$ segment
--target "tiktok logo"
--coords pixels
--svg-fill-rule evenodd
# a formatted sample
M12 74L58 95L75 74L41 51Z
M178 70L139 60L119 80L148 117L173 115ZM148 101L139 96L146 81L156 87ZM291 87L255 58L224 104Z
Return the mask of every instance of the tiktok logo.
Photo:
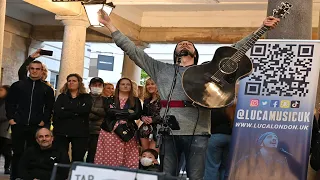
M292 101L291 102L291 108L299 108L300 106L300 101L294 100Z

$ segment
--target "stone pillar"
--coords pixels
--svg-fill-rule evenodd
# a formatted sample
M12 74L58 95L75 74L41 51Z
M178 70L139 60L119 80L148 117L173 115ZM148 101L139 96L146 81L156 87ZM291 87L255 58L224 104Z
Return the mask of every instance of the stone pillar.
M128 55L124 54L123 66L122 71L122 77L126 77L129 78L134 81L139 85L140 84L141 72L141 68L136 65L135 64L129 57Z
M277 9L278 6L280 6L281 2L289 2L294 6L290 10L290 14L288 14L286 18L281 20L280 24L274 29L267 32L266 39L303 39L308 40L312 39L312 8L313 0L285 0L287 1L279 0L268 0L268 15L272 15L273 9ZM307 180L315 180L315 172L310 166L308 162L308 175ZM319 95L319 90L318 93Z
M90 25L87 19L79 17L61 16L56 16L56 20L61 20L64 25L64 34L63 41L61 58L60 65L59 76L57 90L57 96L60 90L66 82L66 78L69 74L73 73L77 73L83 77L84 61L85 50L86 34L86 29Z
M1 73L2 75L2 65L3 53L3 49L4 33L5 20L6 8L6 0L0 0L0 68L1 66L0 71L0 82L1 82L0 84L2 84L2 80L1 77L2 79Z
M280 6L281 2L288 2L292 4L293 6L290 11L290 12L285 19L281 19L281 21L279 25L274 29L268 32L266 38L269 39L312 39L312 7L313 1L311 0L285 0L287 1L279 0L268 0L268 15L272 15L272 13L273 9L277 9L278 6Z

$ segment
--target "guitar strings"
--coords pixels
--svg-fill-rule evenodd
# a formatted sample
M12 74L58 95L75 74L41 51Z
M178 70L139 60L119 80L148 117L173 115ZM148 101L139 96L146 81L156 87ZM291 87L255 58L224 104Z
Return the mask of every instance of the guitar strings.
M222 66L223 67L227 66L228 67L231 69L233 68L229 65L231 65L231 61L234 62L238 63L246 52L250 49L252 45L269 29L265 26L263 26L256 32L258 33L254 33L252 38L247 41L241 48L240 50L239 50L230 57ZM221 78L226 74L219 69L211 78L215 77L216 78ZM249 46L250 48L248 48Z

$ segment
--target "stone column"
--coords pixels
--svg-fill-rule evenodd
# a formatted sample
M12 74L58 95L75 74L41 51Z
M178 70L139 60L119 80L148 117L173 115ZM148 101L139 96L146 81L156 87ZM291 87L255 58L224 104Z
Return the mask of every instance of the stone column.
M294 6L290 10L290 12L285 19L281 19L280 24L276 28L272 30L267 32L266 39L304 39L308 40L312 39L312 8L313 0L285 0L287 1L279 0L268 0L268 15L272 15L272 11L278 7L282 2L289 2ZM308 175L307 180L315 180L315 172L310 166L308 162ZM316 101L319 102L319 100ZM319 95L319 90L318 93Z
M0 68L1 66L0 71L0 82L1 82L0 84L2 84L2 75L1 77L2 71L1 73L2 69L2 65L3 53L3 49L4 33L5 20L6 8L6 0L0 0Z
M140 85L141 73L141 68L136 65L135 64L129 57L128 55L124 54L123 66L122 71L122 77L126 77L129 78L137 83L138 87ZM149 47L149 45L145 43L139 42L137 43L136 43L138 47L144 50L145 49Z
M83 76L84 62L85 49L86 35L86 29L90 25L87 19L79 17L61 16L56 16L56 20L61 20L64 25L64 33L62 51L61 59L60 64L59 76L57 90L57 96L60 90L66 82L66 78L69 74L73 73L77 73L81 76Z
M285 0L287 1L279 0L268 0L268 16L273 14L272 13L273 9L277 9L277 7L281 5L281 2L288 2L292 4L293 6L290 10L290 14L288 14L286 18L281 20L280 24L274 29L268 32L266 38L269 39L312 39L312 7L313 1L311 0Z
M129 78L134 81L139 85L140 83L141 72L141 68L136 65L135 64L129 57L128 55L124 54L123 66L122 71L122 77L126 77Z

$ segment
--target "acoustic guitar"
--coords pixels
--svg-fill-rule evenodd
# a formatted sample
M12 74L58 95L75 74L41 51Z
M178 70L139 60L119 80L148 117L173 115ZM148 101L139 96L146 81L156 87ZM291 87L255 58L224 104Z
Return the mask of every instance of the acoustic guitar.
M231 47L221 47L217 49L212 60L208 63L196 66L192 66L185 70L182 77L182 85L186 94L194 103L207 108L221 108L232 104L235 98L235 86L238 81L251 73L253 69L253 65L250 59L245 54L265 32L270 28L266 26L262 26L253 35L240 49L238 49ZM277 18L284 18L292 6L289 2L282 2L278 9L273 9L273 16Z

